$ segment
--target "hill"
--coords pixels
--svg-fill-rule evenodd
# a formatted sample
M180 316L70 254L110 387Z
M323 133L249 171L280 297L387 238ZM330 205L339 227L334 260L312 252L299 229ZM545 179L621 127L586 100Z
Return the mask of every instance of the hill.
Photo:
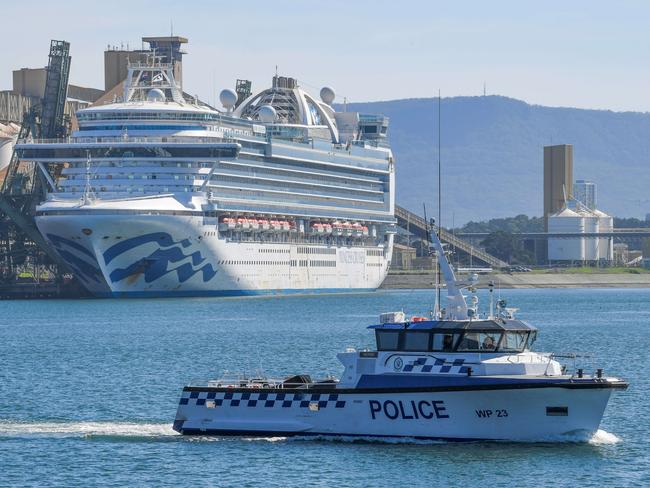
M543 145L567 143L574 145L574 178L594 180L598 186L598 207L614 215L642 218L650 209L650 114L536 106L514 99L498 96L442 98L443 224L449 227L467 222L522 214L537 216L542 215L543 197ZM391 118L389 135L396 158L397 178L397 203L421 214L423 200L432 215L437 210L437 99L407 99L401 100L348 104L348 110L384 114Z

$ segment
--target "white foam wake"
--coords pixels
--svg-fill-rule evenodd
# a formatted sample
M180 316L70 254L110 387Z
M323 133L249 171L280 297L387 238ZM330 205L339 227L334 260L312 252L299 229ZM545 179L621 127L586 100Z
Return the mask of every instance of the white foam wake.
M178 435L171 427L170 423L153 424L149 423L119 422L30 422L0 421L0 436L53 435L71 437L104 436L131 437L156 437Z
M599 429L592 437L589 441L589 444L595 445L599 445L616 444L622 441L622 439L612 433L607 432L603 430Z

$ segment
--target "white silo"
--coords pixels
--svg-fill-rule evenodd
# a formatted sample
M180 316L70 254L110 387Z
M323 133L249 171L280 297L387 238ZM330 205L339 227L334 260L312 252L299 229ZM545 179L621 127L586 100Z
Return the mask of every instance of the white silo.
M584 218L584 233L599 233L599 216L592 211L585 207L582 207L578 213ZM584 246L585 252L584 259L587 261L598 261L599 257L599 244L600 238L592 237L584 237Z
M580 237L573 238L548 238L548 261L585 261L585 253L584 238ZM566 208L548 217L548 233L584 233L585 221L584 217L575 211Z
M613 261L613 237L602 237L598 239L599 259L605 261ZM592 212L598 217L599 225L599 232L612 232L614 227L613 222L613 217L599 210L596 209Z
M0 172L9 165L20 127L15 124L11 123L9 124L0 124Z

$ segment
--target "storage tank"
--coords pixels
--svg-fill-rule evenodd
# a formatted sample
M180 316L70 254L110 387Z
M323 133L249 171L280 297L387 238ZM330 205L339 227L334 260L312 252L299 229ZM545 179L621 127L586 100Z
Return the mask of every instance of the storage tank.
M19 126L13 123L5 124L0 124L0 173L9 165L13 150L19 131Z
M548 238L548 261L585 261L585 253L584 238ZM583 233L585 225L584 217L575 211L566 208L548 217L548 231L551 233Z
M584 217L584 233L595 233L599 232L599 216L592 211L585 207L583 207L578 213ZM584 259L587 261L599 261L599 244L600 238L592 237L584 237L584 244L585 254Z
M598 245L599 259L606 261L613 261L613 237L603 237L598 239ZM598 222L599 232L612 232L614 227L613 224L613 217L599 210L595 209L593 212L598 218Z

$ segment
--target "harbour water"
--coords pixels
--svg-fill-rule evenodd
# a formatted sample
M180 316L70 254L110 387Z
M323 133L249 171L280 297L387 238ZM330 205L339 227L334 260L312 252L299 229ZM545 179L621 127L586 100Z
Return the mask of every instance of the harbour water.
M216 299L3 301L0 318L0 461L2 486L141 485L174 486L396 486L650 486L650 421L650 382L647 371L650 360L650 291L642 289L523 289L504 292L510 306L521 307L520 317L541 328L535 350L562 352L589 352L596 355L598 366L631 382L628 391L614 393L598 435L588 442L542 443L450 443L307 439L184 438L170 429L181 387L190 381L217 377L224 369L284 375L309 373L316 377L341 373L335 354L348 347L372 347L374 338L364 327L376 322L379 311L404 310L413 314L425 312L433 297L430 291L396 290L364 294L270 298Z

